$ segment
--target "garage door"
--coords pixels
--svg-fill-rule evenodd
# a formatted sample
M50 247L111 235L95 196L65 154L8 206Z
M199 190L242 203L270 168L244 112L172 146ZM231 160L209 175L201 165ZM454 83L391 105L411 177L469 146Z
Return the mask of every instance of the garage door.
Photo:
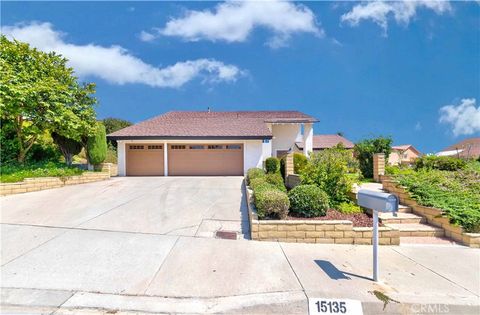
M243 175L243 144L170 144L168 150L168 155L169 167L168 171L169 175L186 176L204 176Z
M163 145L153 144L127 144L126 165L126 172L128 176L164 176L164 156Z

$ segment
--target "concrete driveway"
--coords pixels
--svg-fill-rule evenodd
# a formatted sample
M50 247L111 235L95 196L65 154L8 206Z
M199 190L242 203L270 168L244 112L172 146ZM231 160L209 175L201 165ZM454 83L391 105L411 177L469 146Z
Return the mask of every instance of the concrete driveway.
M20 224L68 228L78 228L108 231L116 231L189 236L213 237L216 230L238 231L240 237L248 236L248 222L242 177L130 177L128 178L116 178L111 180L67 187L33 193L9 196L2 199L2 210L1 223Z
M382 283L371 282L371 246L300 244L249 241L242 238L236 241L213 238L216 230L236 230L247 234L247 222L241 177L167 178L118 178L105 181L0 198L1 208L1 313L56 314L93 314L101 310L158 313L195 313L307 314L307 297L354 298L362 301L365 314L396 313L414 313L419 305L447 305L451 314L478 314L479 296L480 251L459 246L382 246L380 253ZM376 290L381 291L400 303L392 302L386 306L371 293Z

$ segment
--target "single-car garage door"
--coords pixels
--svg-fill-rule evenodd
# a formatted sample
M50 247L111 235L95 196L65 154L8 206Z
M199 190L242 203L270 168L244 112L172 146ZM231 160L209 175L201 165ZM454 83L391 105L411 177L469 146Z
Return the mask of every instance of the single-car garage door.
M163 145L155 144L127 144L126 165L126 174L129 176L164 176L164 156Z
M174 176L226 176L243 175L243 144L171 144L168 148L168 159L169 165L168 174Z

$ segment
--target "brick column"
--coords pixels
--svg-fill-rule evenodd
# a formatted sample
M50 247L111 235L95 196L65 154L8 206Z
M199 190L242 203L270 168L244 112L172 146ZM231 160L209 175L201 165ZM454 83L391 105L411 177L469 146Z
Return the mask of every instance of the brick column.
M373 175L374 181L379 182L380 182L380 175L385 175L385 154L381 153L377 153L373 155Z
M288 175L290 175L294 174L294 162L293 153L288 153L285 158L285 177L286 179Z

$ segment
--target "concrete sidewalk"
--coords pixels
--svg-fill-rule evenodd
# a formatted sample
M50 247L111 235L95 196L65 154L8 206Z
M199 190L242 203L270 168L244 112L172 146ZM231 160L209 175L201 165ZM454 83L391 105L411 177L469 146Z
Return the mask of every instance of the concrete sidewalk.
M479 289L480 251L460 246L384 246L380 248L381 284L371 282L371 246L277 243L147 234L74 229L58 229L13 225L2 225L2 258L7 257L1 270L2 282L2 313L49 313L64 314L89 313L101 310L118 310L127 312L176 313L204 313L307 314L307 297L342 298L362 300L365 314L394 313L413 313L422 306L447 307L451 314L479 314ZM382 311L385 304L374 295L375 291L381 292L393 300ZM37 237L32 239L32 228Z

